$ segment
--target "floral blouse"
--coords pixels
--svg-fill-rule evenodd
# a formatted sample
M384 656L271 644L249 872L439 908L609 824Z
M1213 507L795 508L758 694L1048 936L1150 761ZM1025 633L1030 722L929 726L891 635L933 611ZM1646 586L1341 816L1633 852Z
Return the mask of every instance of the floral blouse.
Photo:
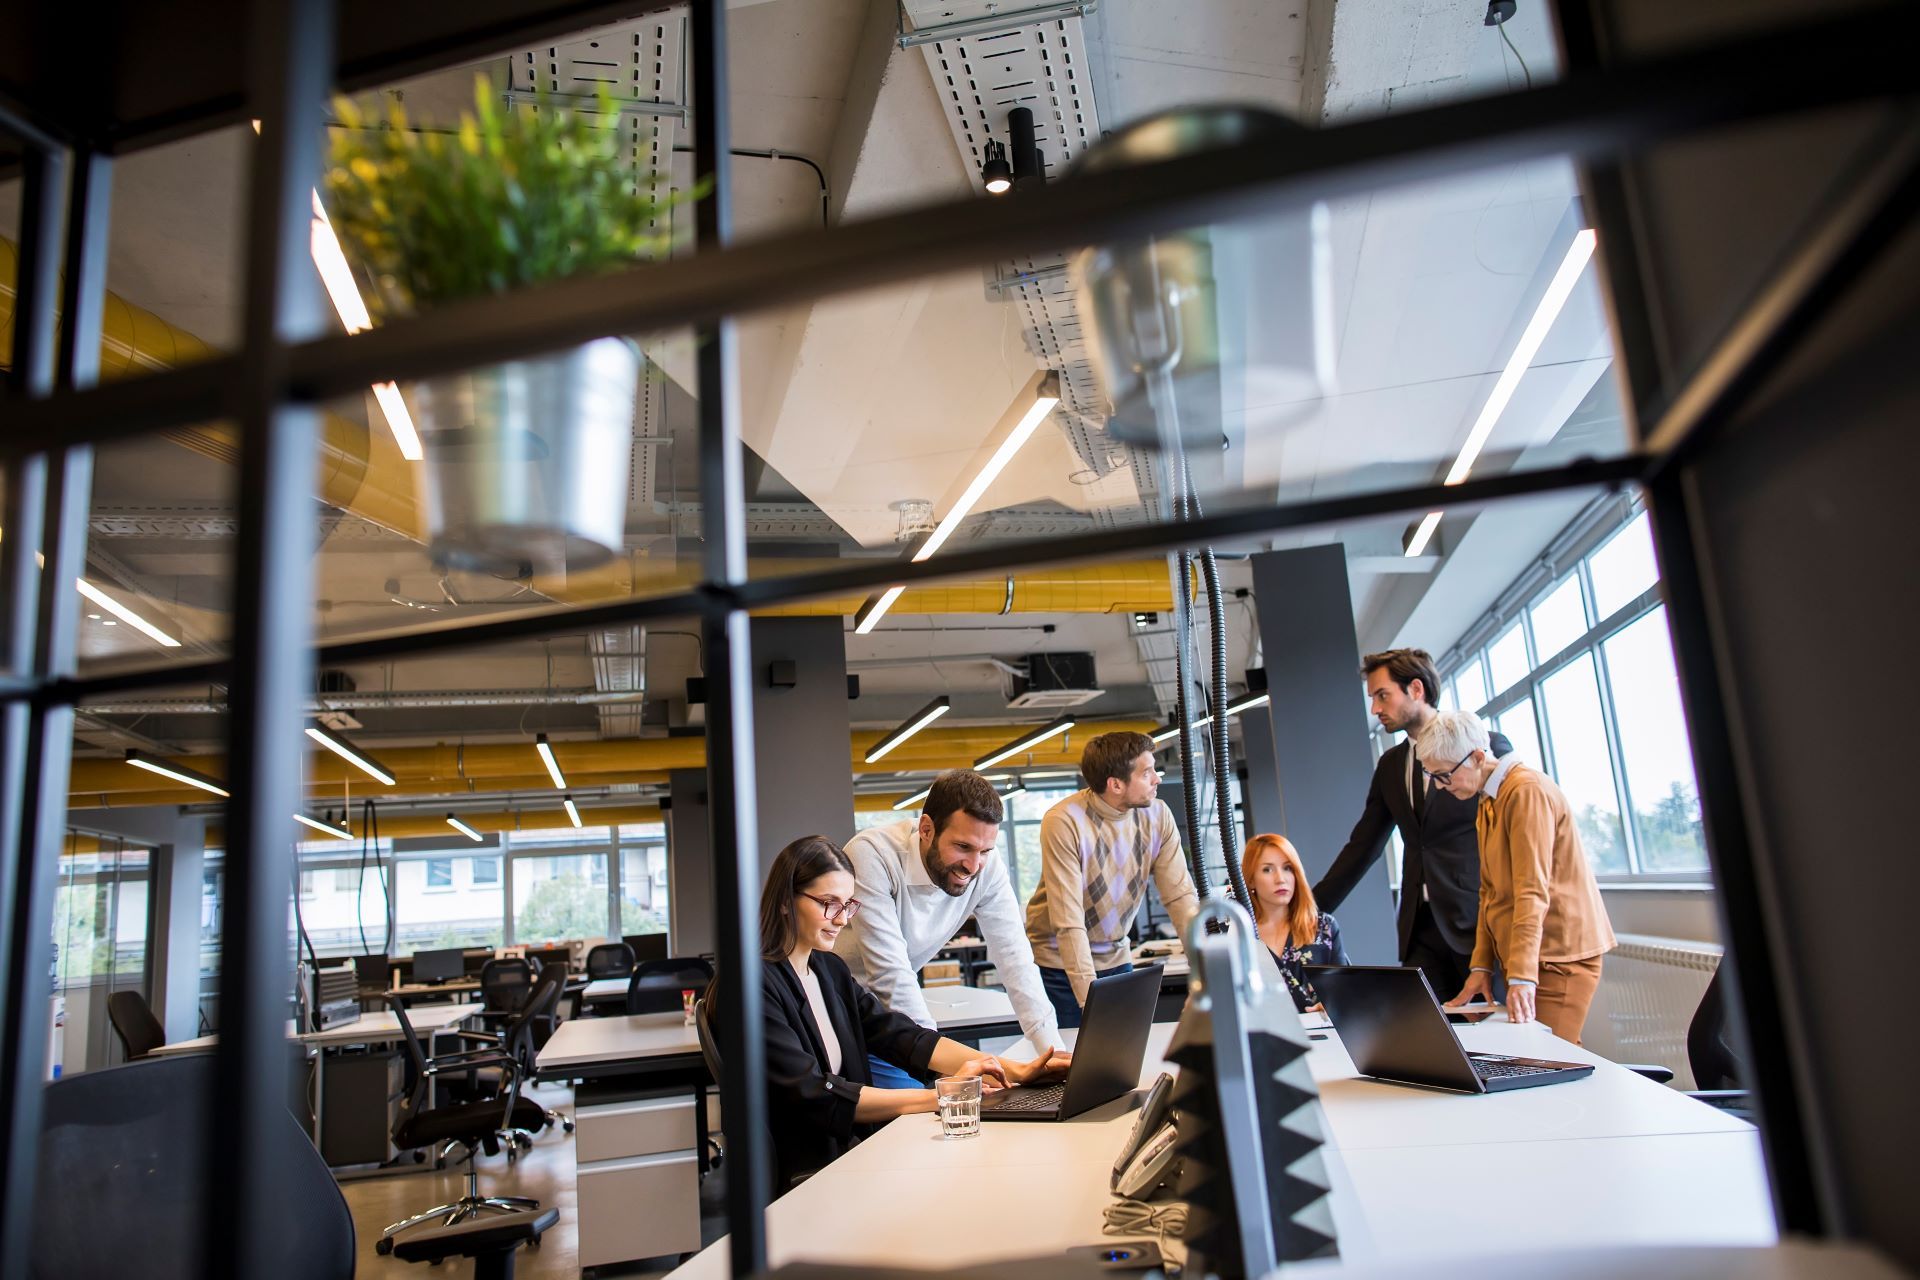
M1298 1009L1303 1011L1320 1001L1306 977L1304 965L1345 965L1350 963L1342 943L1337 922L1329 912L1319 912L1314 940L1304 947L1296 947L1290 938L1279 953L1267 948Z

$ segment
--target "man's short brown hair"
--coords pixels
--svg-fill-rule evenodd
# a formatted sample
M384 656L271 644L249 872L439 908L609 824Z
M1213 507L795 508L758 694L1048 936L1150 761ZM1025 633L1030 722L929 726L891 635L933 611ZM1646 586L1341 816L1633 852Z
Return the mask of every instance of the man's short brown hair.
M1422 697L1428 705L1437 708L1439 704L1440 682L1430 654L1423 649L1395 649L1367 655L1363 659L1361 674L1367 678L1378 669L1385 668L1391 680L1405 692L1410 692L1410 683L1417 678L1423 685Z
M1095 795L1103 795L1106 782L1111 779L1121 782L1123 786L1130 780L1135 763L1141 754L1153 752L1153 743L1150 737L1139 732L1121 731L1099 735L1089 740L1084 747L1080 767L1081 779Z
M931 785L921 812L933 820L935 837L939 834L954 813L963 812L980 822L998 825L1004 820L1002 800L991 783L981 774L971 769L955 769L939 775Z

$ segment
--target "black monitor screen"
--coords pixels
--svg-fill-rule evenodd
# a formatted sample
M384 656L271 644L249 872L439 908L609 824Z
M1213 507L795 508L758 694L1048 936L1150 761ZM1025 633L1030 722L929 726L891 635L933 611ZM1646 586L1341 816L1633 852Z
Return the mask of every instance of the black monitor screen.
M663 932L638 935L624 935L623 940L633 951L637 963L668 958L668 935Z
M354 956L353 961L358 985L364 988L384 988L388 986L390 970L390 960L385 954Z
M414 953L412 965L412 977L417 982L436 982L457 980L464 975L464 953L462 949L422 950Z

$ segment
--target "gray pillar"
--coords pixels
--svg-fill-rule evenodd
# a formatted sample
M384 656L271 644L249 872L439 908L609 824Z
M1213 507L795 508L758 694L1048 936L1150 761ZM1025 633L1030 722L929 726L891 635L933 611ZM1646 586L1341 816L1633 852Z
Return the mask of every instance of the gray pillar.
M707 780L705 769L683 769L670 772L666 822L668 867L670 948L674 956L710 954L715 951L713 877L709 849Z
M1238 719L1246 775L1243 787L1245 836L1263 833L1283 833L1286 829L1286 812L1280 796L1279 779L1271 714L1267 707L1259 707L1243 713Z
M1269 680L1272 768L1285 834L1298 849L1309 877L1317 880L1331 865L1362 810L1374 762L1369 742L1344 547L1334 544L1254 555L1252 562L1255 602ZM1341 906L1338 917L1347 951L1355 963L1394 964L1398 958L1393 904L1384 859L1378 860ZM1256 761L1249 750L1249 774Z
M851 735L843 623L838 617L753 619L750 633L753 658L753 733L763 869L783 846L799 837L818 833L842 843L853 834L853 806L849 746Z

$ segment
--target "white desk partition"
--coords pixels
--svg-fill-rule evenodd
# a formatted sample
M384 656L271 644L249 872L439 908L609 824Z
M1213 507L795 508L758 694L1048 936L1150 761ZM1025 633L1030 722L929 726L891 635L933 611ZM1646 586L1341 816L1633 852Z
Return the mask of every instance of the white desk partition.
M1316 1043L1310 1064L1321 1089L1330 1142L1326 1154L1343 1259L1308 1269L1317 1278L1403 1259L1499 1255L1530 1249L1583 1249L1617 1244L1727 1246L1769 1245L1777 1238L1756 1132L1749 1126L1559 1040L1539 1025L1513 1026L1498 1021L1458 1030L1467 1048L1597 1063L1594 1076L1570 1083L1475 1097L1358 1080L1336 1034ZM924 1266L987 1263L1101 1242L1111 1167L1133 1118L1123 1101L1061 1124L987 1124L975 1140L942 1141L935 1116L899 1118L769 1207L769 1265L801 1260ZM993 1231L956 1229L942 1193L960 1186L991 1197ZM704 1250L674 1274L676 1280L717 1280L728 1273L724 1240ZM1154 1026L1141 1080L1158 1075L1172 1025Z

